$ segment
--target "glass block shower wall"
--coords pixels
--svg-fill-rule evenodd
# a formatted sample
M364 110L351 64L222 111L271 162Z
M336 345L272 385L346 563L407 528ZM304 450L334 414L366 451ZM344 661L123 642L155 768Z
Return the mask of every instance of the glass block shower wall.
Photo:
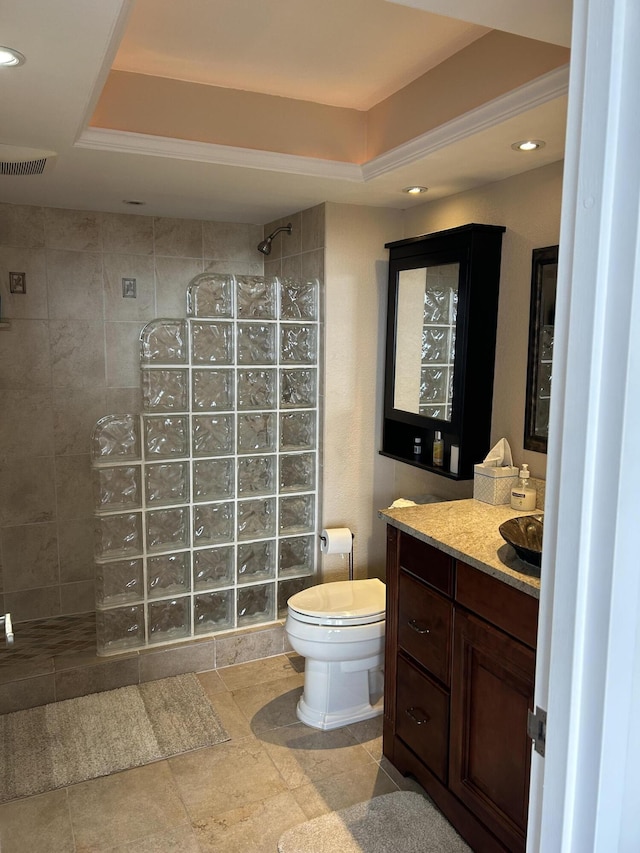
M143 414L108 415L97 422L92 438L96 536L96 609L98 654L104 655L272 622L286 613L287 598L312 583L317 567L318 497L319 285L315 282L204 274L193 279L187 289L187 318L151 320L140 333Z

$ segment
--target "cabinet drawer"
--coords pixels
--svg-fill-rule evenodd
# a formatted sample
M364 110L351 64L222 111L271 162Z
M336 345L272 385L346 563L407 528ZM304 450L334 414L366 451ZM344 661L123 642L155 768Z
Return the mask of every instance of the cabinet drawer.
M398 657L398 668L396 733L445 785L447 778L449 719L449 695L404 658Z
M400 571L399 580L398 638L399 646L415 659L439 680L448 686L450 682L450 667L453 606L451 602L444 598L404 571Z
M407 534L401 533L400 538L400 568L408 571L447 595L452 597L453 591L453 558L438 549Z

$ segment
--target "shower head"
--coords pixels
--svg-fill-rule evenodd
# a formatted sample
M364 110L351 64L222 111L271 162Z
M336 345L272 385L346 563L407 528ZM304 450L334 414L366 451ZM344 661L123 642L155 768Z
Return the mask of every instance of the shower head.
M288 234L292 234L292 223L288 223L288 225L280 227L274 230L273 233L264 240L258 244L257 249L266 256L270 254L272 241L277 234L285 230Z

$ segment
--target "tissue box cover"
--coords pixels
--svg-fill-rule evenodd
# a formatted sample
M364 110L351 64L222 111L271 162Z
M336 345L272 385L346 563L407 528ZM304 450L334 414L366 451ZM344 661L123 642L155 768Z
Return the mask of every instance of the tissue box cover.
M518 477L518 468L514 466L486 466L481 463L474 465L474 488L473 495L474 499L494 505L510 504L510 495L512 487L516 484Z

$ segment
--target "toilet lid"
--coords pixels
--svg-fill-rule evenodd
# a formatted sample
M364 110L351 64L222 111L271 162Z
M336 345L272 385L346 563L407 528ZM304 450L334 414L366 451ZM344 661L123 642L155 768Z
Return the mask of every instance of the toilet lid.
M316 622L320 624L342 626L364 624L381 621L385 618L386 586L378 579L365 580L336 582L316 585L293 595L288 601L288 607L296 616L304 621Z

